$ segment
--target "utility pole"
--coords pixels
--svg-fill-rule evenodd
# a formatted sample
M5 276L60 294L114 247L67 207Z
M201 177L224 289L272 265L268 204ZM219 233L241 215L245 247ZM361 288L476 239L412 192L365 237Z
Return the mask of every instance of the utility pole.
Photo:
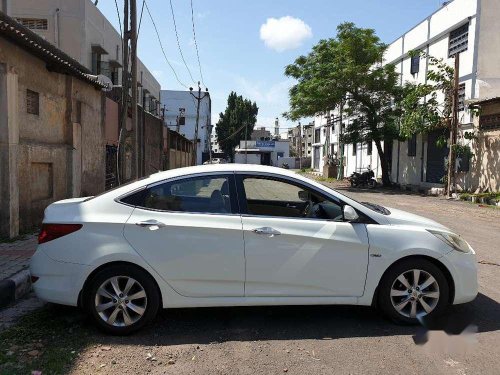
M447 195L449 199L451 197L454 190L455 180L455 170L456 150L455 146L457 142L458 122L458 104L459 78L460 54L456 53L454 56L455 60L453 89L452 106L451 133L450 131L450 145L448 162L447 185Z
M130 37L129 24L129 5L128 0L124 0L124 32L122 42L122 81L121 110L119 128L119 135L117 153L117 182L119 186L121 183L121 168L123 168L123 153L120 153L124 145L124 139L123 134L126 129L126 123L128 115L128 96L129 92L128 88L129 80L128 66L129 54L129 50L128 45Z
M135 138L134 176L137 180L140 177L141 173L139 165L140 154L139 129L137 106L137 33L137 11L136 0L130 0L130 18L131 60L131 85L132 117L132 127L134 132Z
M340 180L344 178L343 170L344 168L344 146L341 141L343 128L343 105L344 105L343 101L341 101L339 111L339 120L340 124L339 125L338 136L339 154L340 154L338 171L337 175L337 179Z
M199 80L198 83L198 96L197 96L192 93L193 89L194 88L190 87L190 93L197 101L197 108L196 121L194 138L193 143L194 150L193 153L193 165L196 165L197 161L197 152L198 140L199 118L200 106L201 102L205 97L209 95L208 93L208 89L206 87L206 94L205 92L203 96L201 96L201 88Z
M247 147L248 131L248 123L246 123L245 126L245 164L248 164Z
M302 145L302 127L300 122L298 123L299 147L299 169L302 169L302 152L303 154Z

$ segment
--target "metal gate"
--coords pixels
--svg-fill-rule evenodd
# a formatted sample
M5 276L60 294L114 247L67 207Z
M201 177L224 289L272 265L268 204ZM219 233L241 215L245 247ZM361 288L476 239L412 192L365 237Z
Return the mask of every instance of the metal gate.
M428 132L427 162L426 173L426 182L433 183L443 183L442 179L446 173L445 168L445 161L448 156L449 151L448 147L438 147L436 143L440 137L446 137L447 131L442 129Z

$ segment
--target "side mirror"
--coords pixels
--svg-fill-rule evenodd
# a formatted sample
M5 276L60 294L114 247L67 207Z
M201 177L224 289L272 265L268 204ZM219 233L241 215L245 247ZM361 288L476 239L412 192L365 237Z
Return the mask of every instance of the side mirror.
M356 221L359 219L359 215L357 213L354 209L354 208L348 205L344 205L343 208L344 219L347 221L351 222Z
M306 202L310 200L310 193L308 191L302 190L298 192L298 198L302 201Z

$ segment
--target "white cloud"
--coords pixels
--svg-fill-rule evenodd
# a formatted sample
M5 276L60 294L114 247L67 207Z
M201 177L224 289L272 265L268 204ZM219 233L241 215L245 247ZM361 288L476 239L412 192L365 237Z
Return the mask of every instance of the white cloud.
M313 34L311 29L305 22L300 19L289 16L285 16L278 19L274 18L268 18L266 22L260 27L260 38L265 42L266 46L279 52L294 49L300 47L305 40L311 38Z

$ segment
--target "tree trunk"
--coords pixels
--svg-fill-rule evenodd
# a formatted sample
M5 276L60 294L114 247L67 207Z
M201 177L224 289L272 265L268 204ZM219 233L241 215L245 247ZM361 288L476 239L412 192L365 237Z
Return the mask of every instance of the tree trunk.
M382 180L383 186L391 186L391 182L389 174L389 164L385 154L382 147L381 142L380 140L375 140L376 147L378 152L381 164L382 176Z

